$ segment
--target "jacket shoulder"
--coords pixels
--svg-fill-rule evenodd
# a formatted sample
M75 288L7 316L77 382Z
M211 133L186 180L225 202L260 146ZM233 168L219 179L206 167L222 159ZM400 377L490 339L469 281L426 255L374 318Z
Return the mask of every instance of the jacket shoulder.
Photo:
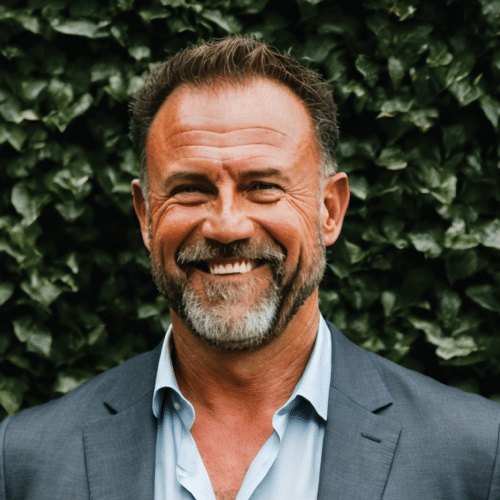
M96 376L59 398L37 406L23 410L12 417L10 425L17 423L22 424L39 421L48 418L52 422L63 420L67 421L74 419L80 421L111 414L109 410L103 403L108 394L118 387L128 387L128 391L139 391L145 388L152 390L151 379L153 384L157 366L159 346L154 350L137 355L121 364Z

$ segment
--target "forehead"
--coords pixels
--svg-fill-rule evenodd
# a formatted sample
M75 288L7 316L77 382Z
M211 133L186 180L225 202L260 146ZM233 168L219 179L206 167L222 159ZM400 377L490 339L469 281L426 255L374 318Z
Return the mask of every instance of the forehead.
M312 123L308 110L297 95L283 84L265 78L256 78L240 83L221 83L215 86L204 85L199 87L184 85L177 88L165 101L154 118L148 136L146 147L150 147L152 142L160 140L164 142L188 132L211 132L217 134L225 134L240 131L254 131L257 135L272 135L279 143L279 135L284 140L298 141L303 140L316 140ZM216 143L219 138L214 135L209 139Z

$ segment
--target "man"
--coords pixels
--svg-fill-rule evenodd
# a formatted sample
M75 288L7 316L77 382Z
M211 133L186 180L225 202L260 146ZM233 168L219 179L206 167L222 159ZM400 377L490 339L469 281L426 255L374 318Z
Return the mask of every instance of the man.
M171 303L172 326L159 347L99 376L59 400L22 412L1 424L0 499L123 499L341 499L429 500L434 499L500 499L499 406L489 401L442 385L354 346L319 315L317 291L325 265L325 248L338 238L349 197L346 175L337 173L333 153L338 134L333 101L327 84L292 58L278 54L260 42L233 37L183 51L155 69L133 107L132 138L142 153L141 179L132 183L134 202L145 244L151 254L153 276L158 287Z

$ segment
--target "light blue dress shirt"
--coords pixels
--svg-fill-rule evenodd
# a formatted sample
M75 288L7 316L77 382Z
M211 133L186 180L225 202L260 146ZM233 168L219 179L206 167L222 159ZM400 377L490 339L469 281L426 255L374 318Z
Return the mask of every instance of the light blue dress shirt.
M321 316L318 333L310 359L303 374L286 404L274 414L272 422L274 431L251 463L236 500L313 499L317 498L322 449L327 414L331 372L332 349L330 333L325 321ZM216 500L209 477L190 431L195 418L194 407L183 397L176 380L171 359L171 326L163 344L155 385L153 401L153 411L158 421L155 464L155 500Z

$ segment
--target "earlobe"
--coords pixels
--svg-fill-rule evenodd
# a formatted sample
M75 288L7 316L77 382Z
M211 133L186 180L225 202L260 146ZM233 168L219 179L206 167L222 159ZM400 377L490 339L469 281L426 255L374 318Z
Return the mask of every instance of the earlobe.
M331 246L338 238L341 230L344 217L348 206L350 194L349 193L348 179L345 173L341 172L328 179L323 194L322 212L321 214L324 239L325 246Z
M151 251L151 246L149 226L149 215L146 201L141 187L138 179L132 180L132 185L133 199L135 211L139 221L142 235L143 241L147 249Z

